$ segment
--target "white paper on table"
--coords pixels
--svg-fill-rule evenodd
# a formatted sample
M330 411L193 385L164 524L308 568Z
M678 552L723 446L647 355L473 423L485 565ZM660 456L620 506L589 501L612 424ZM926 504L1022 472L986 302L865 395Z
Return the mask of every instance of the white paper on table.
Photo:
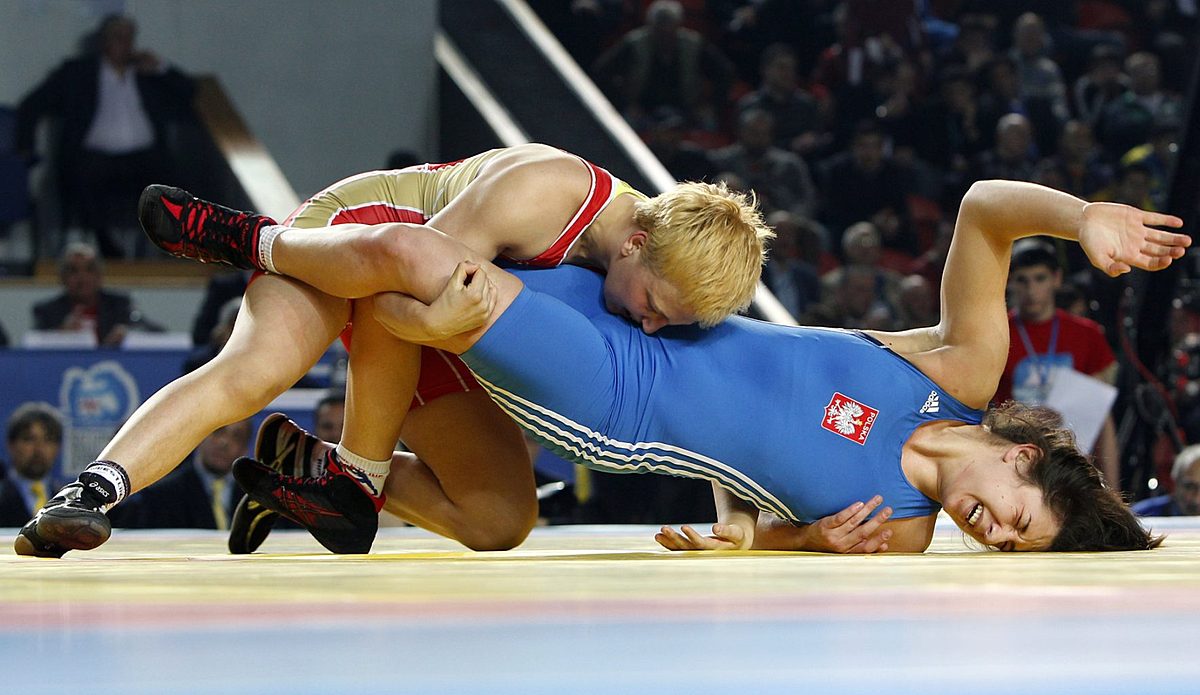
M1092 453L1102 427L1117 396L1117 388L1105 382L1071 369L1061 369L1055 371L1045 405L1059 412L1075 435L1080 448Z

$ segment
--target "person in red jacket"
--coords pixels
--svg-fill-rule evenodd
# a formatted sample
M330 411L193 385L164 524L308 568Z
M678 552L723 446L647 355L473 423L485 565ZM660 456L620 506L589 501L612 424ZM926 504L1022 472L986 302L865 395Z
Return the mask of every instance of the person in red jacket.
M1012 307L1009 314L1010 345L1008 359L993 401L997 403L1013 400L1029 404L1045 404L1056 374L1064 370L1074 370L1110 384L1115 382L1118 365L1100 326L1092 321L1055 307L1055 294L1062 284L1062 272L1054 248L1043 241L1032 239L1014 245L1010 272L1009 287ZM1111 487L1119 487L1119 459L1114 427L1110 416L1106 416L1105 423L1093 448L1097 464ZM1079 442L1084 447L1092 446L1093 442Z

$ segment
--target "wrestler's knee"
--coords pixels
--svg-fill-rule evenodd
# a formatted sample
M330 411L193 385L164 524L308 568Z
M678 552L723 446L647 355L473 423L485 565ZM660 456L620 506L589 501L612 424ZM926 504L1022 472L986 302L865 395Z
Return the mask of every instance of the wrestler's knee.
M410 236L404 233L404 224L384 224L362 230L356 234L352 243L356 256L366 262L372 275L380 279L386 279L403 267L412 252Z
M489 504L487 513L473 520L459 535L459 541L468 548L477 551L494 551L507 550L517 547L525 540L536 523L537 515L536 498L531 496L530 500L516 500L495 501Z

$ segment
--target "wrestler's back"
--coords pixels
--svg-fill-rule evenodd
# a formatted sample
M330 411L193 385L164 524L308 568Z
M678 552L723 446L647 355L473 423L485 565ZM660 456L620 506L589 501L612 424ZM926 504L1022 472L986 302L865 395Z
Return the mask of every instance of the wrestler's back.
M977 423L979 413L956 402L910 364L860 333L833 330L785 327L736 316L707 331L694 327L669 327L649 337L623 319L607 314L599 298L601 279L588 271L564 268L549 272L519 273L528 287L564 301L586 315L607 343L615 366L611 384L587 384L599 399L612 398L612 404L597 403L588 415L598 432L615 441L634 444L665 443L673 446L661 450L646 446L635 450L655 454L632 458L640 470L681 474L704 472L706 477L727 478L736 492L785 517L809 521L836 512L852 502L881 494L899 518L931 514L938 507L909 484L899 464L903 445L918 425L943 418Z
M494 149L454 162L442 164L422 164L402 169L365 172L339 181L310 198L287 220L290 225L305 227L318 227L347 222L368 223L395 222L425 223L466 189L487 165L512 154L510 150Z

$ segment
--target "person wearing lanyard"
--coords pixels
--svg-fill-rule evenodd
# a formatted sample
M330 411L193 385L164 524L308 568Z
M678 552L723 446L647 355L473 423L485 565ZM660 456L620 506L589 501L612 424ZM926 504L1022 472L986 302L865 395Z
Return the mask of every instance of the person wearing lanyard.
M999 404L1011 399L1030 404L1044 404L1057 373L1063 370L1074 370L1110 384L1115 382L1118 365L1099 324L1055 307L1055 295L1062 283L1062 272L1053 246L1037 239L1028 239L1014 245L1009 283L1010 301L1010 344L1008 360L993 401ZM1097 463L1111 487L1120 488L1119 456L1113 423L1108 416L1094 448Z

